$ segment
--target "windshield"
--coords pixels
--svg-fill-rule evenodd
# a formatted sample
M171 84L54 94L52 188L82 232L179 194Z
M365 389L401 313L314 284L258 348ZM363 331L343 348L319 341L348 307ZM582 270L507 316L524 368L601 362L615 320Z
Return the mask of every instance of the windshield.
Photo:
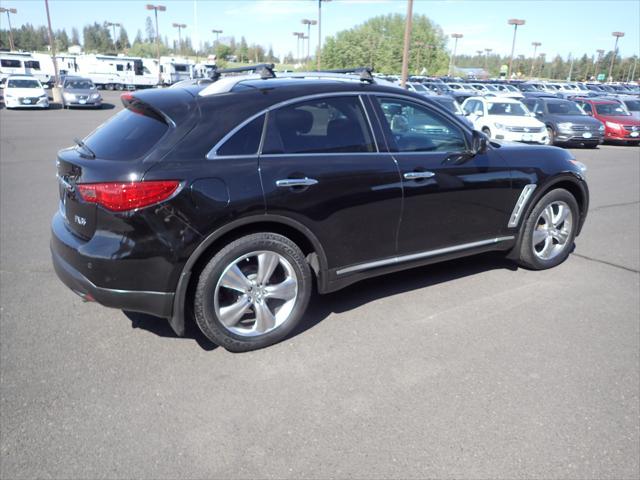
M598 114L606 116L628 116L631 114L626 111L622 105L615 103L609 104L596 104L595 107Z
M33 80L29 79L11 79L7 82L7 86L11 88L42 88L40 82L34 79Z
M518 103L497 102L493 103L489 103L488 112L489 115L497 115L520 116L524 116L528 113L522 105Z
M90 89L94 88L94 87L93 83L89 80L67 80L64 85L65 88L76 89Z
M624 102L626 106L629 111L633 111L635 112L640 111L640 101L636 100L629 100Z
M568 102L551 102L547 103L548 112L551 114L568 115L586 115L575 103L566 101Z
M413 86L416 91L427 91L427 89L422 85L418 83L412 83L411 85Z

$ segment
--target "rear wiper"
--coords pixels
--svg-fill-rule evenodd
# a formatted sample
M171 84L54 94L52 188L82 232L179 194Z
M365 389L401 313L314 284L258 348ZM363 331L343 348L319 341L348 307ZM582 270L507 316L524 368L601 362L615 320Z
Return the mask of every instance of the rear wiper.
M95 159L96 157L95 153L81 140L77 138L74 138L74 142L80 147L84 149L89 155L85 155L90 158Z

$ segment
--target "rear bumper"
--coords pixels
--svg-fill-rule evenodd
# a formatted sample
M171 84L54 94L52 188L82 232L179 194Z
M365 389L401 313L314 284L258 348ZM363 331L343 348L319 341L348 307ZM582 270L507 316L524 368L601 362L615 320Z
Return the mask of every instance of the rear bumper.
M53 265L57 275L64 284L87 301L94 301L106 307L145 313L160 317L167 318L171 317L174 293L107 289L97 286L70 265L55 250L52 242L51 248Z

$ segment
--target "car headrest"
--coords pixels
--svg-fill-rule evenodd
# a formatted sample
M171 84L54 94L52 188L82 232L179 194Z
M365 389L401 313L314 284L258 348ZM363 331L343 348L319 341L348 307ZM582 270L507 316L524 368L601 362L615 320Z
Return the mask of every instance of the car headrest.
M276 120L278 127L281 132L289 131L290 132L295 132L299 134L306 134L311 130L313 123L313 116L310 111L289 108L276 111Z

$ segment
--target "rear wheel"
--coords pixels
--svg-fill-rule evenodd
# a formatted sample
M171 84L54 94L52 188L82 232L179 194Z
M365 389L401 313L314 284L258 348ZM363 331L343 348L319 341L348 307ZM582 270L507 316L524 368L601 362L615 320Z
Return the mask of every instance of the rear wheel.
M105 87L106 90L110 91L114 90L114 85L112 84L106 84Z
M579 209L575 197L565 189L556 189L549 192L540 199L527 218L523 227L524 231L520 247L519 263L528 268L539 270L553 267L563 262L571 252L579 219Z
M585 143L584 145L585 147L590 149L594 149L598 147L599 143Z
M254 350L273 344L285 338L300 321L307 307L311 292L312 278L309 266L298 246L284 236L267 232L248 235L228 244L213 257L201 273L196 289L194 304L195 319L202 332L212 341L230 351L239 352Z

